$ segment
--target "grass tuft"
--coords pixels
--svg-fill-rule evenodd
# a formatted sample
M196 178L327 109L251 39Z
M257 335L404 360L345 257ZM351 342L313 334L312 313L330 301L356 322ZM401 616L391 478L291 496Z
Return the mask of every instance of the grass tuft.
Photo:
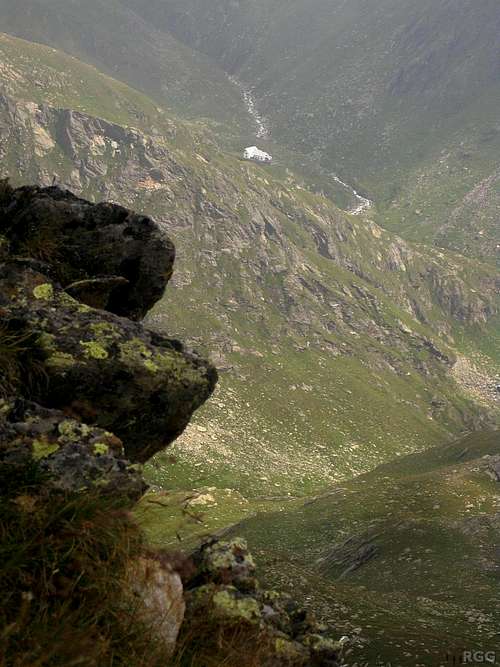
M27 398L47 379L43 368L40 350L37 345L35 335L27 329L25 324L19 320L11 319L0 323L0 398L5 397L22 387L22 394Z
M201 610L199 613L189 616L181 630L175 654L169 663L167 667L260 667L271 664L269 660L273 654L273 648L271 639L255 626L241 621L237 621L231 624L220 621Z
M0 507L0 664L6 667L82 666L87 667L121 666L152 667L166 664L167 658L151 639L150 632L136 618L134 601L123 596L127 564L143 550L142 535L120 500L89 495L66 495L45 490L37 468L22 472L23 479L2 475L2 497Z

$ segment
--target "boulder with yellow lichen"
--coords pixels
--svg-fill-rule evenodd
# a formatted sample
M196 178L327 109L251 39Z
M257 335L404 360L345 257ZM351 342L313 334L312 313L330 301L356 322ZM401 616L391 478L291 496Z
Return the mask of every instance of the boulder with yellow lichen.
M0 268L0 313L9 367L9 386L3 389L17 398L31 399L44 408L59 410L86 425L110 431L122 441L125 459L142 463L172 442L186 427L193 413L211 395L217 380L216 371L210 364L179 342L149 331L136 321L162 294L172 269L174 252L173 245L161 226L153 220L113 205L85 202L58 188L21 188L15 191L3 183L0 205L0 232L4 240ZM22 362L29 347L31 362ZM40 379L36 382L27 382L34 374Z
M46 377L46 382L39 383L31 397L45 407L63 410L86 423L111 431L123 441L126 457L135 462L144 462L179 436L187 425L193 413L210 395L216 383L216 371L195 353L185 349L181 343L148 331L140 324L105 311L94 309L70 297L59 285L25 262L9 261L0 265L0 306L4 320L11 328L30 332L33 344L38 353L38 364Z

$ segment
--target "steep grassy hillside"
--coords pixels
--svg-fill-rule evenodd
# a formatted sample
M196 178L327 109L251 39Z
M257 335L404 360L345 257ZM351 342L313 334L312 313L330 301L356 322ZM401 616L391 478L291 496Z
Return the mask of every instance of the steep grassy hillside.
M179 248L173 288L151 315L151 325L191 340L196 346L210 350L223 374L219 393L175 448L176 461L160 460L151 474L161 486L231 488L252 496L305 495L343 478L363 472L400 454L422 449L463 431L490 423L496 400L494 386L498 363L495 276L488 265L407 243L369 222L343 214L324 197L316 195L279 166L268 169L245 163L221 150L206 125L187 124L163 115L148 99L70 58L10 37L2 37L2 79L0 153L3 169L19 182L27 178L64 183L89 197L113 199L156 215L167 224ZM73 79L84 82L80 100L77 88L65 84Z
M241 93L221 70L180 42L171 34L162 31L122 5L118 0L87 0L81 3L62 0L25 0L21 12L18 3L13 0L0 0L0 26L2 31L62 50L96 66L101 70L146 92L160 104L190 117L208 116L226 124L226 132L233 125L248 118L241 98Z
M186 0L122 0L146 18L167 29L253 88L261 112L270 120L273 137L309 157L314 168L319 162L326 172L334 171L376 200L381 221L411 238L475 254L493 262L498 253L498 154L500 139L497 111L500 100L498 65L500 54L500 11L496 0L426 0L416 3L409 0L311 0L241 2Z
M370 473L332 488L328 493L277 514L261 515L238 526L237 534L245 534L254 549L260 549L260 565L266 569L269 581L280 581L283 587L309 595L311 606L322 611L326 619L345 619L344 631L351 637L352 653L349 664L428 666L446 664L446 654L459 656L464 649L498 651L500 644L498 633L500 609L496 595L500 574L500 524L498 487L500 475L500 432L477 434L421 454L401 458Z

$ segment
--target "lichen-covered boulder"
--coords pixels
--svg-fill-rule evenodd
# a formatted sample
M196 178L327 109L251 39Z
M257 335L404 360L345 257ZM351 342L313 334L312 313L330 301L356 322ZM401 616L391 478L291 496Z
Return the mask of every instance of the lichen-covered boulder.
M214 583L209 583L195 589L190 595L189 600L191 610L202 609L210 609L210 616L215 619L223 623L234 624L234 623L251 624L259 625L261 621L261 617L260 604L254 597L242 594L235 586L219 586Z
M285 616L281 623L286 629L282 629L270 620L270 606L263 603L263 591L251 595L243 592L234 586L208 583L187 592L186 626L185 633L195 633L208 632L213 635L236 637L244 643L246 638L257 647L258 664L264 667L339 667L344 644L312 631L297 636L290 629L286 614L280 606L273 612L279 616Z
M216 369L192 352L185 349L181 343L148 331L139 324L104 311L93 309L75 300L43 274L31 267L14 261L0 264L0 315L34 335L47 383L35 391L35 399L47 407L62 410L85 423L98 426L115 434L123 441L127 458L134 462L144 462L179 436L187 425L194 411L211 395L217 380Z
M29 186L13 190L3 181L0 193L0 235L8 240L11 254L45 261L54 279L64 287L70 287L74 293L78 290L79 300L135 320L143 318L147 312L162 296L173 269L175 250L164 228L153 219L135 214L127 209L110 203L93 204L57 187L44 188ZM100 301L96 304L96 292Z
M18 470L38 467L43 474L44 485L62 491L71 493L91 490L136 500L144 493L146 486L142 478L141 467L126 460L121 441L111 433L76 421L57 411L44 408L34 403L22 400L2 400L0 402L0 465L3 476L14 476Z
M212 540L201 546L193 556L194 571L185 582L187 608L186 612L185 629L186 634L205 632L233 637L238 636L242 642L248 641L259 646L258 664L267 667L338 667L341 663L344 641L336 641L324 634L326 628L317 622L313 614L295 604L292 599L276 592L262 589L255 578L256 566L244 539L235 538L229 541ZM211 626L207 629L207 619L210 619Z
M226 584L230 583L241 589L251 590L256 588L256 581L255 577L256 567L245 540L241 538L235 538L228 542L214 540L203 545L195 556L195 560L201 577L208 581Z

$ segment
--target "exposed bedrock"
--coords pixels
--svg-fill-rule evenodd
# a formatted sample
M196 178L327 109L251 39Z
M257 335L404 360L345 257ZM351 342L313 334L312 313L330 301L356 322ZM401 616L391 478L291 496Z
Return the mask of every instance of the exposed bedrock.
M106 204L93 205L59 189L21 188L13 191L4 183L0 189L0 361L4 372L0 387L3 415L0 425L0 460L18 464L28 454L57 480L55 485L67 490L87 488L94 481L102 487L121 487L132 496L140 495L143 485L131 463L143 463L181 434L195 411L211 394L217 381L216 368L179 342L151 332L136 322L162 294L173 266L174 246L161 227L153 219L137 216L126 209Z
M147 312L161 297L172 274L175 252L174 245L159 223L149 217L137 215L123 207L108 203L93 204L57 187L45 188L29 186L12 191L0 201L0 233L8 237L12 255L27 256L46 262L49 266L52 277L80 301L135 320L142 319Z

